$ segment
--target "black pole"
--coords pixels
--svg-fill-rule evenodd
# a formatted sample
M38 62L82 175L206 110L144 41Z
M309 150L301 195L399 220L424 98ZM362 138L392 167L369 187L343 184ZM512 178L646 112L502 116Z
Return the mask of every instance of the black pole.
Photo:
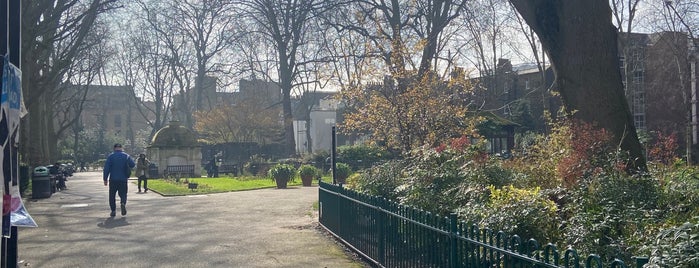
M8 25L9 23L8 32L8 46L10 59L8 60L14 65L21 70L21 61L20 63L21 55L21 0L10 0L8 7Z
M2 55L9 54L9 60L12 64L21 69L21 0L2 0L2 5L4 10L0 9L5 17L4 21L5 35L3 35L5 45ZM10 226L10 238L2 237L3 250L2 259L2 267L6 268L13 267L17 268L18 252L18 231L16 226ZM9 161L3 161L13 163L8 167L4 167L5 169L9 168L11 175L4 178L5 196L12 195L10 186L14 183L11 176L17 175L17 168L16 164L18 159L18 154L10 154L5 154L5 157L9 157L16 158ZM3 215L3 225L10 223L10 212L7 215ZM9 132L7 139L13 139ZM13 142L8 142L9 146L14 146ZM9 197L4 200L9 201ZM18 148L9 148L15 150ZM3 172L5 175L9 172Z
M331 152L331 162L332 176L332 180L333 184L337 184L336 175L336 144L337 146L336 139L336 128L334 125L332 128L332 134L331 141L332 139Z
M8 23L9 25L8 10L9 0L0 0L0 21L2 21L2 27L0 27L0 56L4 56L8 51L7 46L8 48Z
M8 28L9 23L8 10L9 0L0 0L0 22L2 22L2 27L0 27L0 59L4 61L4 57L8 52L8 41L9 33L8 35L9 26ZM8 250L8 244L9 240L0 234L1 238L0 239L0 267L7 268ZM9 216L2 215L2 222L0 225L3 230L6 225L9 225L10 220ZM9 184L7 180L3 180L3 186L5 190L4 193L7 193L9 190ZM2 74L2 68L0 68L0 77ZM0 232L4 232L4 230L0 231Z

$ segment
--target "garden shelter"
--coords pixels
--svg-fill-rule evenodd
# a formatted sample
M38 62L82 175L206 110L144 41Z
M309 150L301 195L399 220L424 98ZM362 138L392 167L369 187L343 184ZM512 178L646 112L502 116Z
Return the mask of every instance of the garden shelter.
M201 148L198 144L195 132L181 125L179 121L172 120L165 127L157 131L147 149L148 157L152 163L156 164L160 177L171 175L193 177L201 177L201 163L202 161Z

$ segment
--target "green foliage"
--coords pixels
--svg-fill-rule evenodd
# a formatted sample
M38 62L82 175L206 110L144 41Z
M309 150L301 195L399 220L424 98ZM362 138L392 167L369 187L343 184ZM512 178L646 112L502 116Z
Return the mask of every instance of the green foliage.
M305 164L306 165L301 165L298 170L299 176L303 178L306 177L313 178L320 174L320 170L317 168L311 165Z
M561 246L571 245L581 255L598 254L606 263L617 257L630 264L632 256L649 256L652 251L663 256L667 265L658 267L691 267L696 264L684 259L689 266L679 266L682 254L692 255L694 251L687 251L688 244L696 245L696 226L699 215L699 170L676 161L657 161L651 164L651 173L629 175L626 171L628 161L625 153L609 142L609 135L604 131L585 123L561 122L553 126L549 136L529 136L520 143L528 146L509 161L485 155L482 144L471 144L471 139L465 137L449 140L435 147L423 147L412 151L407 158L388 162L365 170L353 178L349 187L372 195L376 195L440 215L456 212L462 220L478 224L482 228L505 231L526 238L533 238L542 243L551 242ZM658 144L664 149L672 146L672 140ZM679 159L669 154L663 154L662 159ZM688 237L692 239L682 241L679 237ZM692 226L680 224L692 221Z
M640 247L648 242L648 234L656 230L655 219L660 197L659 185L654 178L645 176L631 176L622 171L608 173L601 173L582 181L578 186L570 190L570 202L565 204L563 213L568 216L565 221L566 229L565 233L568 243L582 252L599 254L605 261L610 261L614 258L629 260Z
M328 171L327 170L323 170L326 163L326 160L330 157L330 153L326 151L316 151L309 155L304 156L303 161L303 162L308 163L313 163L314 166L324 172Z
M348 164L344 163L336 163L335 166L336 168L334 172L337 180L344 183L347 178L352 174L352 170L350 166Z
M521 99L514 101L511 105L511 120L518 124L518 132L524 132L532 130L536 128L536 124L530 108L530 101L527 99Z
M348 188L371 195L383 197L393 201L397 200L398 195L396 191L397 187L403 183L400 175L405 166L403 161L395 160L390 160L388 162L378 165L372 167L359 174L348 182Z
M278 180L292 181L294 178L296 173L296 169L292 165L288 164L277 164L275 165L269 169L268 174L271 179Z
M393 154L385 149L377 146L361 144L363 145L351 145L341 146L337 148L337 152L338 156L337 161L349 164L353 170L357 170L369 167L378 163L394 158Z
M555 203L547 198L547 196L541 194L540 189L521 189L510 186L504 187L499 189L493 186L489 186L490 196L481 220L480 225L489 227L494 230L499 230L504 231L510 234L517 234L525 241L532 239L539 241L556 241L560 238L559 227L560 220L557 214L557 208Z
M661 188L662 193L659 205L664 217L669 224L674 224L684 222L691 220L693 216L699 215L699 170L695 167L681 166L666 172L655 173Z
M413 153L414 156L405 160L406 165L404 184L398 188L401 202L443 215L461 208L483 203L488 194L486 187L490 185L502 186L508 184L510 179L508 173L499 166L496 159L492 159L485 153L482 144L472 144L470 139L466 136L453 139L433 149L423 148L417 152Z
M686 222L680 225L663 230L658 234L655 242L652 247L652 252L649 264L643 267L652 268L690 268L699 267L699 218L695 217L692 222Z
M82 162L88 163L96 161L100 158L105 157L112 151L112 145L116 143L126 144L126 139L117 135L104 135L100 129L96 127L81 130L78 134L77 144L74 144L75 139L71 137L72 138L61 139L57 145L61 155L53 161L60 159L70 159L78 164ZM128 152L135 149L140 149L133 146L128 146L124 149Z

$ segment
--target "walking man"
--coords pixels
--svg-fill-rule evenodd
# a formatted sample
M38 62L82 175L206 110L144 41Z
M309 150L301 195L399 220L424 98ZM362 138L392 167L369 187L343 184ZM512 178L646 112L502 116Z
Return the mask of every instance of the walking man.
M127 215L126 206L128 186L128 178L130 177L131 169L136 165L132 157L124 152L121 144L118 143L114 145L114 150L107 158L103 171L103 177L104 185L109 187L109 205L111 209L110 217L114 217L116 214L116 194L118 193L120 200L121 216Z

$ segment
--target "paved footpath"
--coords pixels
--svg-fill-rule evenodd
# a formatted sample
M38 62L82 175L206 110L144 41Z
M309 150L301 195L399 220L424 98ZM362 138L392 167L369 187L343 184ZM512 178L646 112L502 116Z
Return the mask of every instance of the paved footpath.
M289 189L268 189L207 195L164 197L156 193L138 193L135 182L129 185L127 216L121 217L117 208L117 216L110 219L107 198L107 187L103 185L100 172L78 172L67 182L68 190L56 193L49 198L36 200L26 199L25 205L39 228L19 228L18 254L21 266L34 267L256 267L365 267L360 263L354 261L334 242L315 228L317 220L313 213L312 205L318 198L318 187L293 187Z

